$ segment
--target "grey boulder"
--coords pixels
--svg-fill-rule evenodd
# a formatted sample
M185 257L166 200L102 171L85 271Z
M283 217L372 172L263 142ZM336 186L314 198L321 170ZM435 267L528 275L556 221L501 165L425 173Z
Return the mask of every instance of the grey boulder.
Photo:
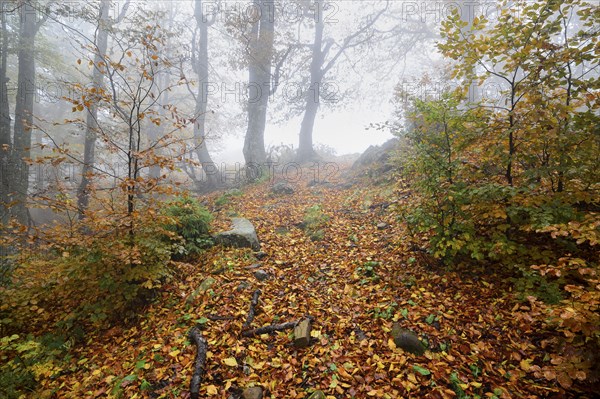
M275 184L271 187L271 192L278 195L289 194L287 195L292 194L294 193L294 189L289 183L285 182L279 182Z
M216 244L226 246L224 247L247 248L251 248L256 251L260 250L260 245L254 226L248 219L242 218L233 218L232 221L233 225L233 229L225 232L218 233L213 237Z

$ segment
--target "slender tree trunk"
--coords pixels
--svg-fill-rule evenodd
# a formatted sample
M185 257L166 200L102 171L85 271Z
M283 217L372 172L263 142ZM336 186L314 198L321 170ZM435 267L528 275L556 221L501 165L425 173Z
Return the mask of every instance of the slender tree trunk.
M513 166L514 158L516 151L515 136L514 132L516 123L514 117L514 113L516 106L515 98L516 96L515 86L514 81L511 85L511 107L509 115L509 121L508 144L508 157L505 175L507 182L509 186L513 186L514 181L513 170Z
M35 78L35 38L38 28L36 18L36 10L28 3L23 3L19 9L20 26L19 31L18 70L17 92L15 106L14 141L13 171L14 187L11 191L15 193L14 201L16 203L13 214L20 223L27 224L29 220L27 205L27 196L29 185L29 165L26 160L30 157L30 150L32 137L34 102L36 93Z
M195 70L198 76L198 89L195 112L196 121L194 124L194 134L196 149L196 154L201 164L206 176L206 188L210 190L216 187L219 181L218 174L218 170L208 151L206 139L206 116L208 100L208 86L209 82L208 61L208 27L209 23L203 13L201 0L195 0L195 16L197 25L199 32L199 39L197 45Z
M317 112L320 105L320 89L322 85L323 72L322 69L324 62L325 52L323 49L323 35L324 31L323 4L323 0L315 0L315 6L317 14L315 29L315 37L312 49L312 57L310 69L310 87L306 95L306 104L299 137L298 160L302 162L312 160L316 155L313 148L313 143L312 136Z
M2 3L2 9L0 9L0 84L0 221L4 223L8 220L8 210L7 205L9 201L10 185L10 169L11 139L11 124L10 109L8 95L8 81L7 72L8 50L8 34L6 16L4 8L4 3Z
M272 3L267 3L260 0L254 0L255 7L261 10L261 17L253 27L250 42L249 67L248 106L248 122L243 151L246 164L260 166L266 162L266 156L264 138L269 97L271 90L271 82L274 40L274 30L275 10ZM256 169L252 167L247 168L248 173L253 173ZM253 179L259 176L246 176Z
M95 150L98 130L99 126L98 121L98 103L99 99L92 98L86 118L86 130L84 146L84 155L81 182L78 188L77 195L77 200L79 213L79 217L83 218L89 205L90 187L95 161ZM103 81L105 68L99 65L104 61L108 44L108 28L109 20L110 0L101 0L97 36L95 42L96 50L94 58L94 69L92 79L92 86L96 93L100 92L104 86Z
M156 86L155 95L158 98L154 107L154 111L161 122L164 122L167 115L166 107L169 103L170 99L168 87L169 88L171 84L170 74L167 70L158 74L155 78L157 83ZM162 139L165 133L164 124L156 125L155 123L148 121L146 128L150 145L154 145ZM157 162L150 165L149 170L149 176L151 179L158 180L161 178L161 167ZM159 144L154 151L156 157L159 158L162 152Z
M298 158L299 161L309 161L315 158L316 154L313 149L313 130L319 106L319 102L307 98L305 110L301 124Z
M165 107L169 101L169 90L166 89L170 86L170 76L168 71L158 73L155 79L157 83L156 84L154 94L157 98L156 102L153 107L155 113L161 122L164 121L165 113ZM159 126L148 119L146 128L150 145L154 145L160 141L164 134L164 127L163 122ZM159 180L161 176L161 168L158 162L153 162L149 168L149 179ZM158 158L161 152L160 145L154 149L154 155Z

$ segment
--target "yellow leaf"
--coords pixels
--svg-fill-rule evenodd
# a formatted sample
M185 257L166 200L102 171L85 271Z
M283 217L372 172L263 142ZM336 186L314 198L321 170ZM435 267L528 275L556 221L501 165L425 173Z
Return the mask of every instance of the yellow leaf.
M524 359L520 361L520 366L523 371L527 372L530 370L531 366L532 359Z
M212 396L216 395L218 394L218 390L216 386L214 385L210 385L206 387L207 391L207 395Z
M231 357L223 360L223 363L228 366L233 367L237 367L238 365L237 361L235 358Z
M263 368L265 364L265 362L259 362L252 365L253 370L254 369L259 370Z
M172 357L176 357L179 353L180 354L181 351L179 350L175 350L170 352L169 351L169 355Z
M388 340L388 346L392 351L396 349L397 347L393 339L391 338L389 339Z

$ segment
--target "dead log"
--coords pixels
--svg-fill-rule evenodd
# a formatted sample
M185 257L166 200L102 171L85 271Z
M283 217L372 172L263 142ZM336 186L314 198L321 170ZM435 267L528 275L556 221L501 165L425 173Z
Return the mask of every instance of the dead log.
M205 366L208 348L207 340L203 336L201 331L195 326L189 333L189 338L194 342L197 347L197 353L194 367L194 371L190 385L190 399L198 399L199 397L200 384L205 373Z
M252 337L258 335L267 334L275 332L282 331L289 329L295 328L299 321L290 322L281 324L275 324L262 327L254 329L243 331L241 335L244 337Z
M256 310L256 306L258 305L259 295L260 297L261 292L260 290L256 290L253 294L252 298L248 315L246 320L243 326L244 329L250 326L250 325L254 319Z

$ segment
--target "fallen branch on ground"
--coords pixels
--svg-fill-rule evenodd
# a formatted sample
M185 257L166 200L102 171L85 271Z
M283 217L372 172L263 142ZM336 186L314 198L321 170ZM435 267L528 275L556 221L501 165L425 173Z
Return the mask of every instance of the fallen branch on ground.
M262 327L254 329L243 331L241 335L244 337L250 337L258 335L267 334L294 328L300 321L295 321L281 324L276 324Z
M208 348L207 340L203 336L201 331L195 326L189 333L189 338L197 345L197 352L194 370L190 385L190 399L198 399L199 395L200 385L202 381L202 378L205 372L205 366Z
M261 291L260 290L256 290L253 294L252 298L248 315L246 320L243 326L244 329L250 326L255 316L256 307L258 304L258 300L261 293Z

